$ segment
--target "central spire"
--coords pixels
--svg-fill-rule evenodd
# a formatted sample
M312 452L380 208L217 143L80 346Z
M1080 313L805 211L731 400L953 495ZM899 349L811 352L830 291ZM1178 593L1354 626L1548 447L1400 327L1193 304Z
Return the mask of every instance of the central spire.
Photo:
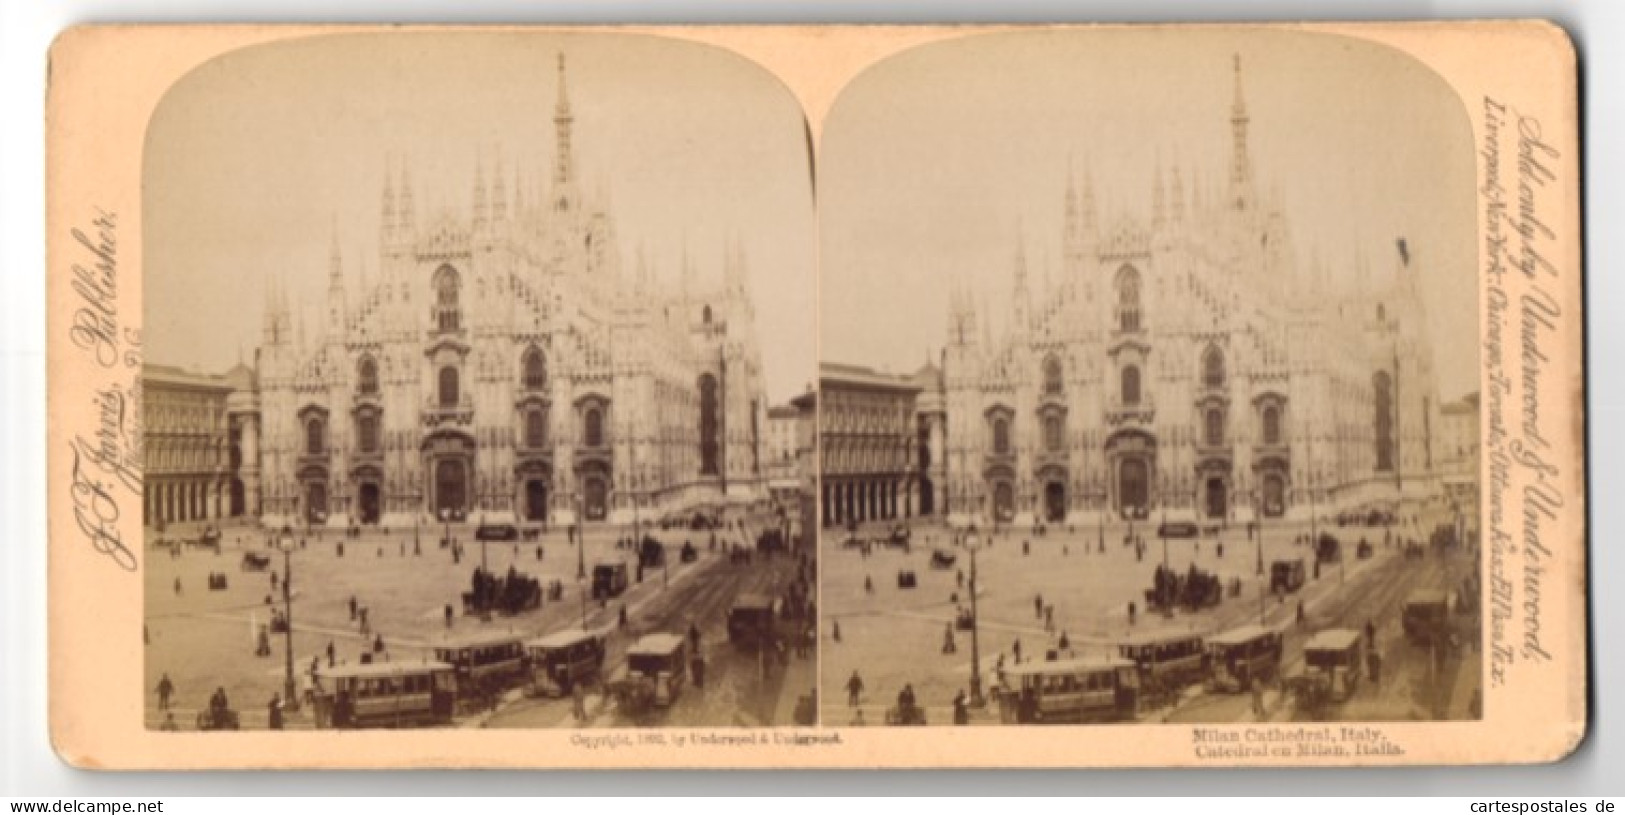
M556 187L570 184L573 179L573 162L571 150L571 130L573 121L567 89L565 56L560 52L557 64L557 98L554 119L556 134L556 153L553 180Z
M1249 120L1243 93L1240 56L1233 55L1234 86L1231 119L1233 150L1230 177L1230 203L1237 210L1246 210L1252 206L1252 179L1248 152L1247 135Z

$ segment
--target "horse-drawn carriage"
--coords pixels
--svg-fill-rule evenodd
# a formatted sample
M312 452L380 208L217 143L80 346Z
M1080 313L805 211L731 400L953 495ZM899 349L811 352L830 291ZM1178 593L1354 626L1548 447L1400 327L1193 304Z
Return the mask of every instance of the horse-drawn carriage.
M937 549L932 552L931 561L930 561L932 568L939 569L948 569L953 568L956 562L957 558L956 554L950 551L941 549Z
M1314 547L1316 558L1319 563L1336 563L1342 560L1341 544L1339 540L1331 534L1322 532L1316 540Z
M201 731L224 730L240 730L240 719L238 713L228 707L212 705L198 712L196 718L197 729Z
M1218 575L1201 570L1193 564L1187 572L1182 574L1175 570L1159 565L1154 573L1153 586L1143 592L1147 607L1153 610L1171 611L1178 608L1194 611L1218 605L1222 601L1224 590Z
M270 556L265 554L250 552L245 552L241 562L241 569L246 572L263 572L270 568L271 560Z

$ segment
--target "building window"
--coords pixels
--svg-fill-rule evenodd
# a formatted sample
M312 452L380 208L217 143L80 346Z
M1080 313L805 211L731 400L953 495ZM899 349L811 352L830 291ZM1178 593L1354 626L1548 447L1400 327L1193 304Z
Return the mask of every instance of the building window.
M1268 405L1263 410L1262 420L1263 430L1263 439L1265 444L1271 445L1280 444L1280 409L1273 405Z
M364 395L377 395L379 387L376 362L369 356L362 358L358 366L358 391Z
M372 453L378 451L378 420L376 416L369 414L359 416L357 429L359 450L364 453Z
M439 401L441 406L449 408L457 406L460 398L459 377L457 369L452 366L446 366L439 371Z
M1119 330L1123 332L1135 332L1140 330L1141 318L1140 276L1132 266L1123 266L1118 275L1116 283L1118 298L1117 314Z
M533 346L526 351L523 362L523 385L528 390L542 390L546 388L547 380L547 375L545 358L539 348Z
M436 294L435 317L438 330L442 332L454 332L460 330L460 278L453 267L445 265L436 272L433 283Z
M1220 388L1224 386L1226 378L1225 362L1222 352L1215 346L1210 346L1204 355L1202 369L1202 381L1204 386L1210 388Z
M541 448L545 446L547 440L546 413L541 409L532 409L527 412L525 418L525 445L530 448Z
M1394 448L1392 379L1386 371L1380 371L1373 376L1373 411L1373 434L1375 445L1376 471L1393 471L1395 454Z
M584 443L586 447L597 448L603 446L603 419L601 410L595 406L585 411L584 420Z
M994 453L1002 455L1010 453L1010 445L1009 422L1005 417L995 417L992 423L993 443Z
M1223 412L1216 408L1210 408L1205 415L1205 435L1207 444L1211 446L1218 446L1223 443L1224 435L1224 419Z
M311 418L306 424L306 450L309 455L318 455L323 453L325 448L325 428L320 418Z
M698 383L700 407L699 416L699 447L702 475L717 475L720 471L720 448L719 391L717 379L709 373L701 376Z
M1121 370L1121 391L1122 403L1126 406L1137 406L1141 399L1141 386L1140 371L1138 367L1133 365L1128 365Z
M1052 414L1044 418L1044 431L1045 447L1051 451L1061 451L1063 444L1063 424L1060 416Z
M1063 390L1063 374L1061 362L1056 357L1050 357L1045 360L1043 373L1044 379L1044 393L1052 395L1060 395Z

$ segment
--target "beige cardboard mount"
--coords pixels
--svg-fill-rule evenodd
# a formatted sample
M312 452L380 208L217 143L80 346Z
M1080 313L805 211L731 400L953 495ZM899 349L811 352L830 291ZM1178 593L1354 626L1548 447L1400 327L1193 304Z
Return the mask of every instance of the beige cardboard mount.
M49 52L48 130L49 567L51 741L67 763L97 769L324 768L670 768L1344 766L1545 762L1573 752L1587 731L1586 562L1582 267L1576 61L1568 36L1548 22L1491 22L1114 27L809 27L419 28L312 26L83 26L64 31ZM1172 49L1197 33L1273 33L1379 45L1412 59L1452 88L1472 126L1479 291L1459 291L1460 309L1477 308L1483 402L1480 526L1483 530L1482 719L1445 722L1088 725L1044 727L869 727L677 728L668 730L480 729L170 733L147 729L142 713L152 691L143 668L144 568L153 551L143 544L139 465L125 462L138 429L130 415L140 377L144 277L165 272L144 267L143 171L149 123L169 89L214 58L245 48L339 34L428 37L449 31L546 36L670 38L727 50L773 74L802 107L816 158L842 93L884 60L930 44L1039 30L1076 38L1150 37ZM824 677L827 695L841 682Z

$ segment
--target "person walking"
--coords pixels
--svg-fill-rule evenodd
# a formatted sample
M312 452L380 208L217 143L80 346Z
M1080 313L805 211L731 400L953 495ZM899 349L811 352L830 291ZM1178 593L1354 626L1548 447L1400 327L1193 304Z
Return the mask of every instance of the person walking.
M174 691L174 684L166 671L162 676L157 686L157 692L159 700L159 708L161 711L170 709L170 701Z
M849 707L856 707L859 703L864 688L864 684L858 672L855 668L846 684L848 692Z

